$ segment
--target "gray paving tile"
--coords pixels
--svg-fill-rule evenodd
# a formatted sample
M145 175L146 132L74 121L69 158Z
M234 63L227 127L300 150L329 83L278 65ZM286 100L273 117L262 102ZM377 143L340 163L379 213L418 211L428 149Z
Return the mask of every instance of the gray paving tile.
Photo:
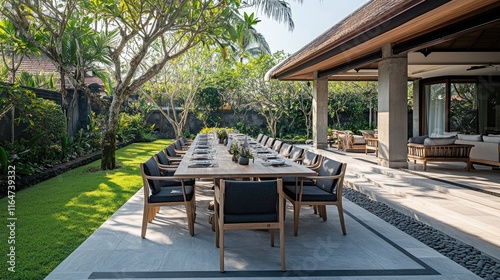
M349 201L344 202L347 235L342 235L336 207L327 207L328 218L326 222L313 213L311 207L302 209L298 236L293 236L293 210L289 206L285 226L286 275L279 272L280 266L279 235L275 235L275 247L270 246L269 233L264 231L229 231L226 236L225 265L227 273L219 274L219 250L215 246L214 234L208 221L208 215L212 212L205 209L211 199L211 190L199 188L197 218L194 238L188 234L184 207L170 209L166 206L148 226L146 240L140 237L142 214L142 193L138 192L127 204L133 204L121 208L86 241L50 274L48 279L88 279L89 275L103 277L143 277L147 279L157 279L161 277L176 279L199 279L199 272L207 279L217 279L223 276L229 279L270 279L292 275L299 279L399 279L478 279L472 273ZM441 275L427 275L434 268Z

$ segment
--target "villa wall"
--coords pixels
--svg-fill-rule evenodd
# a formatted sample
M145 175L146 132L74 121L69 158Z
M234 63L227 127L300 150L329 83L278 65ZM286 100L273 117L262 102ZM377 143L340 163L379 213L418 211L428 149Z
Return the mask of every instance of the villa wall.
M220 120L218 126L221 127L236 127L238 122L243 122L250 125L259 127L262 131L266 131L266 122L265 118L256 112L252 111L248 111L245 115L235 114L234 110L219 110L213 113L213 118ZM159 110L154 110L147 120L150 125L154 123L158 133L159 133L164 137L171 138L175 138L175 136L173 128L166 118L161 114ZM195 134L199 132L204 126L202 122L193 114L189 113L184 131Z
M68 119L68 136L73 136L81 128L89 124L89 118L91 110L88 98L82 93L78 94L75 106L71 109L71 103L73 99L74 90L69 88L66 98L69 107ZM0 121L0 143L6 141L10 141L12 133L11 132L11 113L7 113ZM56 104L61 105L62 103L61 93L56 91L32 88L27 88L35 92L37 97L54 101ZM15 126L14 134L16 139L27 138L31 137L25 131L27 127L27 124L21 124Z

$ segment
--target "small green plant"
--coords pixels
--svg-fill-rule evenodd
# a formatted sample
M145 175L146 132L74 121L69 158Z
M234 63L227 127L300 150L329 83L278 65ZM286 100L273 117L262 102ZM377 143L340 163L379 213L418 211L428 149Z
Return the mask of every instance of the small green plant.
M253 154L248 147L241 147L243 148L239 149L239 156L242 157L246 157L250 159L253 159Z

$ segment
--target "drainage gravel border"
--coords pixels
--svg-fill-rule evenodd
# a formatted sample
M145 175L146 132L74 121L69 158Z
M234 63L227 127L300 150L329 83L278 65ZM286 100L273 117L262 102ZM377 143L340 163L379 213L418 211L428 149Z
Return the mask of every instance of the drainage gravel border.
M353 189L348 188L344 188L343 193L344 197L387 222L445 256L486 280L500 280L500 262L473 247L443 233L409 216L403 214L381 202L373 200L364 194Z

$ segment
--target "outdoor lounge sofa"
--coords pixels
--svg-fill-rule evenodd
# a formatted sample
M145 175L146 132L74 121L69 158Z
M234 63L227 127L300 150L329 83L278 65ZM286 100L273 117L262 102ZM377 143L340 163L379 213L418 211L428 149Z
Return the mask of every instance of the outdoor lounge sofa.
M475 145L463 144L455 144L456 138L455 136L445 137L429 137L425 135L423 136L413 137L409 139L409 143L407 145L407 154L408 160L413 160L414 163L421 162L423 163L423 169L425 172L426 168L427 162L431 161L442 162L465 162L466 164L465 168L468 172L471 168L470 153L471 149Z
M469 144L475 146L471 149L470 156L471 164L483 164L495 166L500 167L500 135L488 134L490 135L474 135L458 134L458 139L454 142L457 144Z

